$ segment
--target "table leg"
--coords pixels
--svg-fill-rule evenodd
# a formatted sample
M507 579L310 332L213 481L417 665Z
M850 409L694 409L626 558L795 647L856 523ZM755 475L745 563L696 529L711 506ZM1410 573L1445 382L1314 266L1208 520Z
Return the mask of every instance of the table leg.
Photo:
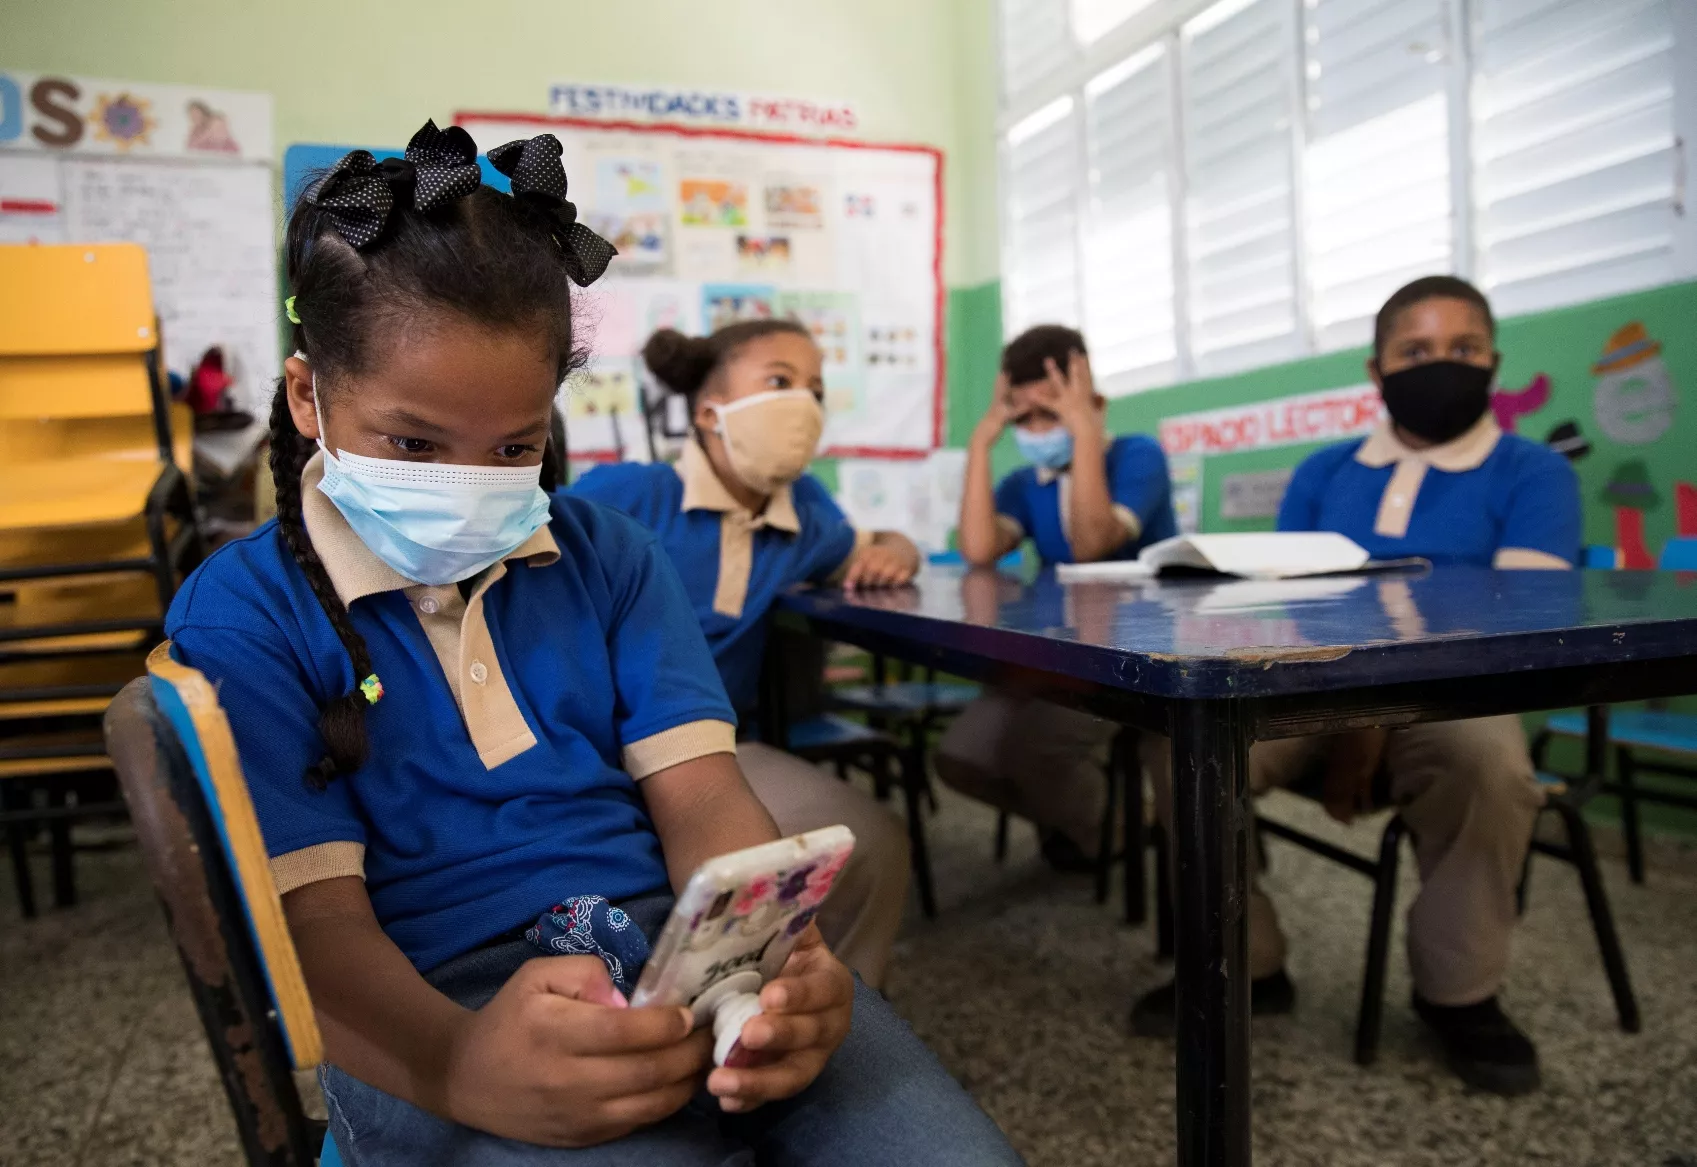
M1174 704L1172 751L1177 889L1176 981L1178 1162L1183 1167L1245 1167L1251 1159L1249 1080L1249 989L1246 912L1249 828L1253 820L1248 790L1248 737L1240 704L1232 701L1190 701Z

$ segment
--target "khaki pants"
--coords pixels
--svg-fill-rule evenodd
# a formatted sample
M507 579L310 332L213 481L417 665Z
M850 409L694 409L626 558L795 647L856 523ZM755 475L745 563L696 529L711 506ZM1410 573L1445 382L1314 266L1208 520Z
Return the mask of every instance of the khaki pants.
M937 749L936 766L939 777L953 789L1069 837L1087 855L1096 855L1107 794L1105 768L1109 747L1119 728L1118 724L1038 699L991 691L972 702L950 725Z
M762 743L747 741L738 744L738 762L751 788L786 836L837 824L845 825L854 833L857 846L816 918L825 940L837 956L873 988L880 988L904 911L910 867L909 847L903 822L868 795L802 759Z
M1515 909L1515 892L1543 796L1536 784L1519 718L1503 716L1464 721L1416 725L1389 732L1383 760L1392 800L1410 829L1423 885L1408 914L1408 950L1415 991L1439 1006L1478 1003L1497 992L1506 974ZM1249 754L1249 782L1253 793L1286 786L1316 772L1323 763L1329 738L1319 736L1254 743ZM1249 899L1249 965L1252 978L1266 976L1284 966L1286 946L1271 899L1253 882ZM1146 734L1142 740L1143 763L1152 783L1161 820L1171 828L1171 752L1166 738Z

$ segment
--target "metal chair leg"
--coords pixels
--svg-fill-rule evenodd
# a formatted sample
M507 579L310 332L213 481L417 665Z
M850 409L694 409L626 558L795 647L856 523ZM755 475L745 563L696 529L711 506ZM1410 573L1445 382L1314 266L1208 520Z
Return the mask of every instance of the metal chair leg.
M1355 1049L1355 1060L1359 1065L1368 1066L1375 1060L1380 1033L1387 959L1396 891L1401 842L1407 828L1400 816L1393 816L1382 837L1377 869L1367 956L1363 979Z
M998 814L994 845L994 859L999 863L1005 861L1008 843L1009 815L1004 811Z
M907 757L897 759L904 795L913 869L923 913L928 918L936 918L937 910L922 811L924 790L922 785L923 759L914 757L910 752Z
M1100 824L1098 846L1094 874L1094 890L1096 903L1100 905L1107 902L1114 857L1114 834L1116 825L1120 787L1124 776L1117 755L1117 750L1112 750L1105 772L1107 787L1106 801Z
M25 824L19 821L8 821L6 825L7 840L20 910L25 920L37 917L37 912L27 850L29 831ZM0 780L0 809L9 812L25 810L28 791L15 781Z
M1170 960L1174 955L1174 920L1170 844L1167 831L1162 824L1156 823L1151 832L1154 842L1156 873L1157 959Z
M1580 876L1599 948L1616 1006L1620 1027L1627 1033L1638 1033L1641 1026L1639 1011L1597 862L1590 832L1578 808L1558 798L1547 805L1561 817L1566 830L1571 858Z
M76 906L76 898L74 858L71 835L71 819L62 813L49 822L52 876L55 906L61 908ZM63 785L55 783L48 787L48 807L63 812L67 805L67 793Z
M1645 881L1645 870L1640 827L1639 808L1635 784L1635 762L1629 747L1619 745L1616 752L1617 771L1622 827L1626 846L1629 871L1632 882L1642 885Z
M1123 773L1124 791L1124 919L1128 925L1139 925L1147 920L1147 882L1146 878L1147 838L1145 823L1145 794L1142 770L1133 752Z

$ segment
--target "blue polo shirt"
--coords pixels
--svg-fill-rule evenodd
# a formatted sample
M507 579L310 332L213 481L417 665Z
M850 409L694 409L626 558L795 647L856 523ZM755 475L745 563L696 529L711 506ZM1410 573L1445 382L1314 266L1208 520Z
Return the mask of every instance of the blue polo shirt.
M617 899L666 888L668 872L637 779L690 758L734 749L733 713L670 561L651 533L607 508L573 497L554 498L548 523L505 561L483 573L468 598L454 585L434 589L401 578L367 550L320 492L310 463L302 491L307 530L370 653L385 695L363 712L370 752L360 770L313 791L302 773L325 752L317 726L321 705L355 686L351 661L273 522L219 550L190 575L166 617L177 657L219 686L280 890L336 875L361 874L382 927L421 972L527 921L567 896L592 893Z
M706 638L733 705L741 711L755 707L765 640L765 615L780 592L794 584L824 580L842 568L858 544L856 532L820 482L808 474L772 496L760 516L749 514L724 488L698 444L691 441L677 465L624 463L595 468L572 485L570 493L618 508L655 533L680 574L690 606Z
M1418 451L1405 447L1386 426L1363 440L1326 447L1305 459L1294 473L1280 507L1278 529L1336 531L1356 541L1375 558L1424 557L1436 564L1465 564L1490 567L1562 567L1576 564L1581 545L1581 519L1577 477L1566 459L1546 445L1500 431L1489 414L1468 433L1447 444Z
M1108 486L1115 512L1126 526L1127 538L1107 559L1133 559L1144 546L1178 533L1171 502L1171 487L1165 454L1156 441L1145 435L1124 435L1113 440L1105 451ZM1046 564L1074 562L1067 530L1070 474L1025 466L1006 475L995 489L995 510L1005 529L1032 539L1041 560Z

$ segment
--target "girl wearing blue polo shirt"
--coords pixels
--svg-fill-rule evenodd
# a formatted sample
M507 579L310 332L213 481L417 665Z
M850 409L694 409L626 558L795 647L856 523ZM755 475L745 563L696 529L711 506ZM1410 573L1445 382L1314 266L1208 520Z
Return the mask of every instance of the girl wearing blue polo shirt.
M899 532L857 533L818 480L805 473L823 432L823 355L804 326L788 319L737 322L701 339L662 329L645 344L644 359L658 381L687 398L694 430L677 465L628 463L594 469L573 485L572 493L617 507L654 531L677 568L734 706L741 712L755 707L769 608L781 591L797 583L839 579L848 587L905 584L918 568L918 549ZM905 904L909 848L899 820L868 796L791 754L760 742L744 742L738 755L745 777L786 835L840 822L854 830L858 846L817 920L830 947L871 985L880 985Z
M1145 435L1106 436L1104 398L1095 391L1083 335L1060 325L1043 325L1028 329L1005 347L991 404L969 442L959 533L962 556L974 566L989 566L1030 537L1043 564L1134 558L1142 546L1176 534L1166 459L1158 443ZM1045 701L993 691L979 698L953 723L938 747L938 775L953 788L1038 824L1045 858L1060 870L1093 871L1107 789L1103 769L1116 724ZM992 488L991 450L1009 425L1027 465L1011 472Z
M1297 467L1279 511L1279 530L1341 532L1380 558L1423 557L1437 565L1566 570L1574 566L1581 545L1577 479L1566 458L1544 445L1500 430L1490 408L1490 390L1498 365L1493 314L1483 294L1460 278L1421 278L1395 292L1378 313L1368 374L1380 389L1389 418L1367 438L1326 447ZM1257 743L1250 752L1250 784L1255 791L1294 785L1322 789L1328 810L1345 821L1358 812L1393 803L1411 830L1423 886L1409 913L1408 946L1416 1012L1443 1045L1452 1068L1472 1086L1503 1094L1523 1094L1540 1082L1535 1047L1498 1005L1497 993L1507 972L1516 890L1541 800L1519 717L1507 716ZM1271 901L1255 887L1249 901L1251 1005L1258 1012L1289 1011L1295 991L1284 970L1285 944ZM1390 636L1421 626L1422 618L1405 583L1388 578L1377 585ZM1148 1034L1171 1031L1175 992L1170 984L1145 996L1133 1010L1133 1027ZM1169 811L1170 764L1164 740L1144 738L1159 806Z
M629 1008L595 957L537 957L521 930L551 904L576 894L606 895L647 931L662 923L674 889L707 857L777 837L736 767L731 708L669 561L648 532L605 507L545 492L544 451L557 384L575 364L571 287L599 277L614 252L575 219L556 140L547 134L489 151L489 163L511 178L511 196L483 185L470 136L426 124L399 160L349 153L301 198L285 239L294 348L270 416L278 518L209 557L180 590L166 621L178 655L220 686L329 1054L321 1075L337 1145L349 1164L557 1164L888 1161L908 1157L959 1164L1018 1161L999 1134L876 995L859 987L813 932L771 985L743 1040L776 1056L762 1068L710 1070L709 1036L675 1008Z

